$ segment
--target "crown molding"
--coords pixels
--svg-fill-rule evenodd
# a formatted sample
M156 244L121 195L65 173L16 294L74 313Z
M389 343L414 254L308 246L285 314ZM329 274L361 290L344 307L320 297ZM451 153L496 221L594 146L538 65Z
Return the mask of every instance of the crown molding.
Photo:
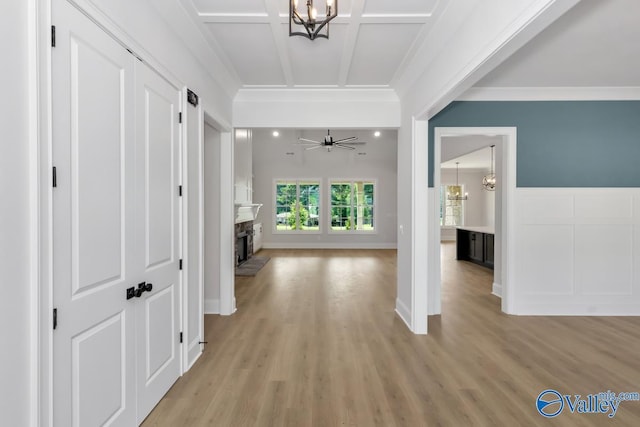
M460 101L588 101L611 100L640 100L640 87L472 87L455 100Z
M237 93L234 99L235 102L300 102L301 100L321 102L388 102L399 103L399 99L394 89L386 88L361 89L347 88L321 87L300 87L292 88L272 87L268 88L262 87L255 87L253 88L241 88Z

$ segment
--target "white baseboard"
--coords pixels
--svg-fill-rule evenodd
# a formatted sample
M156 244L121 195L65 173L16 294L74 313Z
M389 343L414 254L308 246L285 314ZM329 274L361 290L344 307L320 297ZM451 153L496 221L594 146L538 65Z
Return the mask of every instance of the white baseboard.
M188 364L184 372L190 370L191 368L202 354L202 348L199 342L201 338L197 337L189 346L187 360L188 358Z
M207 314L220 314L220 300L218 299L205 299L204 304L204 313ZM234 302L234 308L235 306L235 300Z
M315 243L263 243L263 249L373 249L371 250L380 249L397 249L397 243L342 243L320 242Z
M400 317L410 330L412 330L410 319L411 319L411 312L406 306L400 299L396 299L396 307L395 311L398 315Z
M500 298L502 298L502 285L494 282L492 286L492 294Z
M636 304L582 304L527 303L518 305L514 311L514 315L525 316L640 316L640 307Z

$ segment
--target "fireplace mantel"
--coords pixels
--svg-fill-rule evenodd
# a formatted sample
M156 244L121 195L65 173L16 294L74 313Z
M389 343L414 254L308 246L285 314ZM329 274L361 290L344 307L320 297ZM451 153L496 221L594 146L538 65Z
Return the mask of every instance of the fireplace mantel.
M235 222L236 224L249 221L254 221L258 214L260 208L264 204L242 203L235 203Z

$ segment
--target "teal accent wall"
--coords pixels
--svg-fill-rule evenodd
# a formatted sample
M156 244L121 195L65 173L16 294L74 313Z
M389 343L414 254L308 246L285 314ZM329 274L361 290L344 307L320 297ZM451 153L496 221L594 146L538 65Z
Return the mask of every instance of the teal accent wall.
M453 102L429 121L429 187L433 187L434 127L517 127L517 187L640 187L640 101L460 101Z

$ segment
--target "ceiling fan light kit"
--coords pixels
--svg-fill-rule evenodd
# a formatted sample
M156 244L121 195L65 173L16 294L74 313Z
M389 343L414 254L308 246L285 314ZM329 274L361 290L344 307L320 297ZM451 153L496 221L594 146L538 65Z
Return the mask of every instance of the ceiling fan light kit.
M306 18L301 15L298 10L298 0L290 0L289 17L289 36L302 36L312 40L319 38L329 38L329 22L337 16L338 12L338 0L326 0L326 17L322 20L318 20L318 13L313 4L313 0L306 0ZM303 27L305 31L295 31L298 25Z
M328 153L332 148L336 148L348 150L355 150L355 146L354 148L353 145L363 145L367 143L363 142L357 141L358 137L354 136L337 140L334 140L330 133L330 130L327 130L327 134L322 141L318 141L310 139L300 137L298 140L298 144L304 145L308 145L305 149L306 151L321 148L327 148Z

